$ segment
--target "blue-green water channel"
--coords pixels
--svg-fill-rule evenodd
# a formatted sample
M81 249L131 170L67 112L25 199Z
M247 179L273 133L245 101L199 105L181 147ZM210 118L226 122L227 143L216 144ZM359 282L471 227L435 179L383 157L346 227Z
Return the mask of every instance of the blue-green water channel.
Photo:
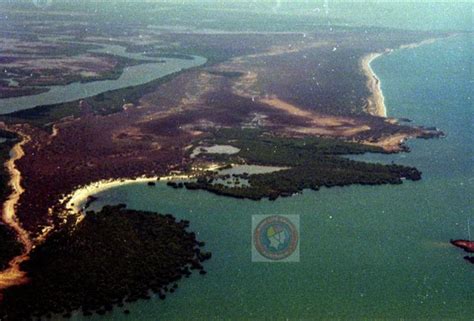
M48 86L49 91L40 94L34 95L0 99L0 114L6 114L21 110L30 109L35 107L68 102L93 96L105 92L132 86L140 85L182 70L202 65L208 60L198 56L193 56L193 59L163 58L151 58L139 53L128 53L123 46L115 45L107 45L103 44L101 49L95 50L91 50L91 52L105 53L128 58L146 61L146 62L136 65L125 67L120 77L116 79L85 82L76 82L66 85Z

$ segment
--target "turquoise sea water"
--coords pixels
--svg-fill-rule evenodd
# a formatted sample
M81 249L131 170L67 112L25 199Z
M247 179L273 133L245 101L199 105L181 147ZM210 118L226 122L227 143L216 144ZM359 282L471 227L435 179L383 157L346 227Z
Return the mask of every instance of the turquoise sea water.
M381 80L390 116L408 117L418 124L438 127L447 133L447 138L410 141L411 153L385 156L375 155L363 156L368 160L393 161L418 167L423 173L423 180L396 186L356 186L307 191L300 195L275 201L252 201L218 197L204 191L175 190L162 184L153 187L137 184L113 189L102 194L95 207L110 203L126 202L131 208L169 213L191 221L191 228L213 253L213 258L204 264L208 274L203 277L197 274L180 282L178 291L162 302L157 298L132 304L126 307L133 313L128 317L119 310L102 317L94 316L93 320L282 320L342 319L347 320L442 320L472 320L474 314L473 293L474 267L463 260L464 252L449 245L449 238L467 238L467 220L474 217L472 197L474 193L472 84L470 67L472 47L469 36L459 36L417 48L397 51L373 62L373 68ZM251 263L251 214L300 214L300 263ZM83 320L83 316L75 315L73 320Z
M335 0L326 0L322 6L320 6L322 15L327 10L327 14L330 18L341 19L351 25L386 27L402 29L423 30L473 30L472 15L473 6L472 2L451 0L452 1L414 0L391 1L383 0L359 1ZM298 2L289 1L293 6L298 7ZM307 5L311 7L312 1L307 1Z

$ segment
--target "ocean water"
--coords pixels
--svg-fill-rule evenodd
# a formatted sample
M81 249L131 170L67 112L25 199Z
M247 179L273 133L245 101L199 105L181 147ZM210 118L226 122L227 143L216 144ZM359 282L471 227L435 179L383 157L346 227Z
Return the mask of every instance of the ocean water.
M191 229L213 254L212 260L205 262L206 276L194 275L179 282L179 289L162 302L157 298L128 305L131 315L125 316L120 309L101 317L84 318L79 314L74 315L73 320L240 320L305 320L324 319L355 320L442 320L472 320L474 313L472 286L474 278L474 267L463 260L464 253L449 244L450 238L467 238L467 219L474 219L473 127L471 57L471 36L459 36L413 49L399 50L374 61L372 67L381 80L389 115L410 118L414 123L438 127L447 133L446 138L410 141L411 153L392 155L365 155L365 159L371 161L393 161L418 167L423 173L423 180L395 186L356 186L307 191L297 196L270 201L251 201L219 197L204 191L175 190L162 184L152 187L138 184L115 188L101 194L95 208L110 203L126 202L130 208L170 213L191 221ZM300 263L251 263L251 218L253 214L300 214Z
M326 0L322 6L315 6L313 1L306 1L308 7L320 8L320 14L328 16L329 20L334 19L340 19L350 25L386 27L402 29L423 30L465 30L473 30L472 17L473 3L468 1L435 1L431 0L421 1L392 1L382 0L360 1L334 0ZM298 7L298 3L293 3L294 7Z

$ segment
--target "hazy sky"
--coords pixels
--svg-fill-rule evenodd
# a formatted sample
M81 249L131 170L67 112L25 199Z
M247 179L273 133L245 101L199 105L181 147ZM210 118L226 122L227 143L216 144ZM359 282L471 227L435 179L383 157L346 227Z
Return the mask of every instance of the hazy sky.
M62 3L79 4L96 3L109 4L115 7L119 4L125 2L130 3L137 2L177 4L193 4L192 9L198 20L202 11L195 13L196 5L203 4L202 10L212 11L233 12L259 14L263 17L270 15L295 15L324 17L338 21L346 21L350 24L401 28L406 29L418 29L429 30L433 29L454 30L472 30L473 26L472 21L473 3L461 1L452 1L446 2L434 0L399 0L395 1L381 0L356 1L341 0L33 0L35 1L52 1L53 5ZM0 3L32 3L32 0L0 0ZM186 11L185 5L182 12Z

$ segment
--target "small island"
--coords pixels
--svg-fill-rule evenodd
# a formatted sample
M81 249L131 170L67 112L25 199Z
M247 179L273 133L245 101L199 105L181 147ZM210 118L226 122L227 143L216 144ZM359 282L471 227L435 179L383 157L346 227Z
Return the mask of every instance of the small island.
M451 244L464 250L465 252L470 253L474 253L474 241L462 239L459 239L455 240L450 240L450 242ZM474 256L471 256L467 255L463 257L465 258L464 259L470 263L474 264Z
M459 240L453 240L449 241L455 246L461 248L465 251L469 253L474 253L474 241L467 240L461 239L457 239Z

